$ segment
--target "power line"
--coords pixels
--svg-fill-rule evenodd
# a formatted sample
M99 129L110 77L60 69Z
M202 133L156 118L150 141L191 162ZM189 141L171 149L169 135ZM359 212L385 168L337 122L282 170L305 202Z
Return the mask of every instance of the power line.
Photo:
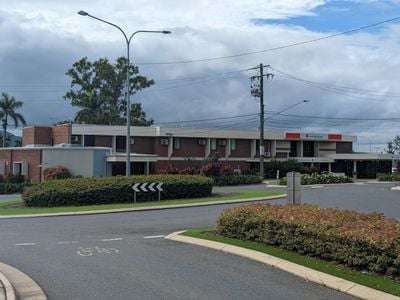
M274 71L286 77L287 78L295 80L314 87L323 90L344 96L356 98L362 100L368 101L387 102L400 102L400 101L390 100L371 98L365 98L364 96L386 97L400 97L400 94L394 93L383 94L379 94L371 90L365 90L348 87L334 85L332 84L321 83L308 80L297 77L276 69L271 67ZM365 95L361 97L360 95Z
M176 61L164 62L145 62L137 63L137 65L162 65L181 64L196 63L201 62L221 60L234 58L269 52L288 48L298 46L315 42L323 40L328 39L347 34L365 30L374 27L387 23L389 23L400 19L400 16L388 19L375 23L344 31L335 34L327 35L322 37L285 45L271 48L262 50L241 53L232 55L217 57L197 59Z

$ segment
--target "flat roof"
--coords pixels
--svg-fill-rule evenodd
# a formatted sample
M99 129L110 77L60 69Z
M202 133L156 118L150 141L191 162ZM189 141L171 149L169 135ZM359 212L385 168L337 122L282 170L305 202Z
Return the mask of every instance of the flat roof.
M216 128L179 128L149 127L131 126L131 136L156 137L166 137L170 136L177 137L208 138L221 138L244 139L259 139L260 135L259 131L255 130L228 130ZM325 133L296 133L300 138L291 138L289 134L293 132L281 131L264 131L264 139L275 140L299 140L322 141L341 141L356 142L356 136L348 135ZM122 136L126 135L126 126L103 125L72 124L72 135L89 135ZM337 139L332 139L331 136L341 137Z

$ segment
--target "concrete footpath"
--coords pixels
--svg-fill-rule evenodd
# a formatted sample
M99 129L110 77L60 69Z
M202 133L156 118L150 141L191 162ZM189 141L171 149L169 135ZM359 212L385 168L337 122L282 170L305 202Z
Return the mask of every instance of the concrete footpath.
M41 300L46 300L47 297L42 288L32 279L29 276L15 268L3 263L0 263L0 300Z
M316 283L342 292L361 299L388 300L399 300L400 298L396 296L370 288L347 280L324 273L308 268L280 258L256 251L218 242L179 235L185 231L181 231L179 232L175 232L165 237L165 239L201 246L248 258L277 268L297 276Z

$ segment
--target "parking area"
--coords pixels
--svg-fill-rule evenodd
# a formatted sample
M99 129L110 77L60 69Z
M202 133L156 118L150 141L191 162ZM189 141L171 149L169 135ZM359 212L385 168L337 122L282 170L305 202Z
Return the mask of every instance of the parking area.
M324 207L347 209L363 212L375 212L382 213L388 217L400 219L400 190L391 190L391 187L398 185L394 183L355 183L357 184L336 185L332 186L326 185L307 186L302 188L302 203L312 204ZM286 187L269 187L264 184L246 186L245 189L260 190L275 190L286 191ZM238 187L221 187L214 190L238 190ZM280 204L286 203L286 199L273 200L273 203Z

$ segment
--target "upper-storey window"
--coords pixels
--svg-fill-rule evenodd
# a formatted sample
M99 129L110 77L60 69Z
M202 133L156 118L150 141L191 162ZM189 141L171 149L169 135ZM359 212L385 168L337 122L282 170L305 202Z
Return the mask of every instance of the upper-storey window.
M303 144L303 156L306 157L314 157L314 142L312 141L304 141Z
M236 139L231 139L230 147L231 145L230 150L232 151L236 151L237 147L236 149Z
M116 145L116 150L117 152L126 151L126 137L124 136L116 136L116 142L115 147Z
M210 143L211 143L210 148L211 146L211 150L216 150L217 146L216 148L216 139L215 138L211 138Z
M180 138L178 137L174 137L173 140L173 148L176 150L180 150L181 148Z

